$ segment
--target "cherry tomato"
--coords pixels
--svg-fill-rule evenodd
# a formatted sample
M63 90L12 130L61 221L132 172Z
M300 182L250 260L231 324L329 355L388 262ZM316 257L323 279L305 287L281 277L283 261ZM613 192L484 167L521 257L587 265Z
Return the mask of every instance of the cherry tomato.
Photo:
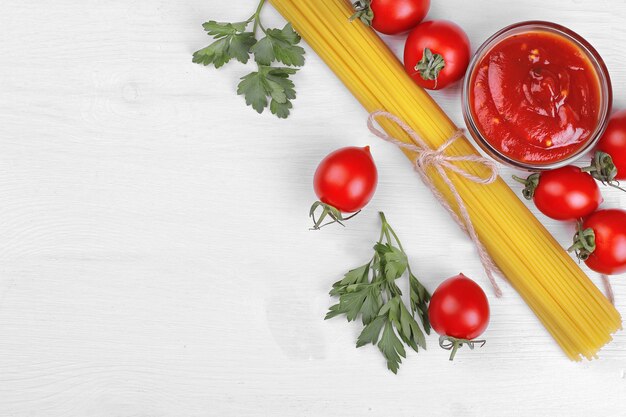
M601 151L605 152L611 156L617 169L617 174L616 179L621 180L626 179L626 110L622 110L612 115L606 130L599 142L597 149Z
M395 35L406 32L413 28L421 22L427 14L430 7L430 0L362 0L354 3L356 12L354 16L359 18L367 24L373 27L377 31L389 35Z
M575 244L570 250L575 249L580 258L584 260L587 266L596 272L608 275L618 274L626 272L626 211L617 209L608 209L595 212L584 221L581 229L575 239ZM582 244L581 239L586 240L586 245Z
M427 89L435 90L443 88L461 79L464 75L469 64L470 56L470 42L465 32L457 25L451 22L443 20L435 20L421 23L409 34L404 51L404 64L407 72L417 84Z
M472 280L460 274L445 281L436 289L431 298L428 313L430 322L434 330L442 336L449 336L453 338L471 340L481 335L488 326L490 315L488 300L482 289Z
M533 199L537 208L545 215L556 220L576 220L591 214L598 208L602 201L600 189L593 177L576 166L566 166L561 168L532 175L525 180L514 177L521 182L525 182L526 186L523 193L528 200Z
M371 199L376 189L378 177L377 170L370 152L369 146L363 148L355 147L348 147L336 150L323 159L316 170L314 177L314 190L320 201L335 208L344 213L351 213L362 209Z

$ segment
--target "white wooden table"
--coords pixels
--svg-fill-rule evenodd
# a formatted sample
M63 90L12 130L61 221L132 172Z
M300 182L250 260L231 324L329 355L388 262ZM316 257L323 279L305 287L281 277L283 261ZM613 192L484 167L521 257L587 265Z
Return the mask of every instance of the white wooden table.
M295 77L299 94L292 117L285 121L252 112L234 92L238 79L247 70L235 62L219 71L191 64L191 53L209 42L200 25L208 19L234 20L248 17L257 1L193 0L188 1L2 0L0 16L0 417L68 416L127 417L240 416L626 416L626 333L620 333L595 362L570 363L515 291L504 283L504 298L494 299L473 247L423 187L400 152L367 133L364 111L316 55L308 53L306 67ZM359 326L340 320L321 320L332 301L326 291L346 270L367 260L379 227L376 212L383 209L400 236L422 281L432 291L442 279L462 271L486 288L493 312L484 349L460 352L452 364L431 334L427 351L409 354L396 377L389 372L375 347L354 348ZM626 3L619 0L552 0L499 1L434 0L429 18L453 19L467 30L475 48L491 33L512 22L530 19L554 20L577 31L598 47L612 73L618 109L626 106ZM340 146L370 144L380 172L379 190L368 208L347 227L310 232L307 211L314 198L310 179L319 159ZM458 86L434 96L456 122L462 123ZM539 217L565 246L570 242L571 227ZM619 310L626 315L626 282L620 276L613 280ZM606 189L606 206L625 206L626 196ZM269 6L264 14L268 25L283 21ZM395 51L402 51L403 38L387 38Z

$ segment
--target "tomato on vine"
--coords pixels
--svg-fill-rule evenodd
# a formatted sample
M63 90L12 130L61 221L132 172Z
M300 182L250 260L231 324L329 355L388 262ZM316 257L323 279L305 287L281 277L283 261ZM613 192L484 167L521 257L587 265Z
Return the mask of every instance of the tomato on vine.
M358 147L349 147L338 149L327 156L320 162L314 176L314 190L319 200L311 206L310 215L314 221L314 229L318 229L328 224L335 223L343 224L342 222L351 218L367 205L373 196L377 186L378 178L377 170L368 145L362 148ZM316 219L315 211L322 206L322 214ZM330 222L322 224L326 217L332 218ZM343 217L343 213L355 213L348 217Z
M608 209L595 212L580 223L574 238L574 244L569 248L570 252L574 251L579 259L584 261L589 268L601 274L612 275L626 272L626 211L617 209Z
M436 289L431 298L428 312L429 320L433 329L440 335L440 347L451 351L450 360L453 360L457 351L463 344L467 344L472 350L476 344L485 345L485 340L473 340L484 332L488 325L490 317L489 303L485 294L481 287L462 273L446 280Z
M580 168L573 166L566 166L561 168L534 174L525 179L514 176L517 181L525 184L523 194L526 199L533 200L537 208L545 215L556 220L576 220L592 213L598 208L602 201L601 192L594 178Z
M404 53L404 65L407 72L417 84L427 89L436 90L441 89L463 78L470 61L470 42L465 32L457 24L444 20L434 20L421 23L410 32L406 43Z
M610 155L616 168L615 180L626 180L626 109L612 114L605 132L598 143L597 149Z
M599 187L594 179L599 181L603 184L625 191L616 179L617 170L610 155L601 151L597 151L594 156L591 165L583 168L572 166L567 166L544 172L532 174L525 179L513 175L513 179L526 185L521 194L528 200L533 200L537 208L544 214L552 219L564 221L578 220L587 216L597 210L603 200Z
M430 0L360 0L353 3L355 13L350 20L359 19L372 28L381 33L389 35L397 35L408 31L413 28L421 22L427 14L430 7Z

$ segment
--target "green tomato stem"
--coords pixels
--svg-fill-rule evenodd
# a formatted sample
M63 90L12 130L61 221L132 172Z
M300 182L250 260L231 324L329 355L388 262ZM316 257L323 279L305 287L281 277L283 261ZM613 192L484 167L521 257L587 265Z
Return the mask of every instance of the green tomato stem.
M462 344L458 341L456 341L453 343L453 347L449 358L450 361L453 361L457 351L458 351L458 349L461 345Z
M479 348L482 347L486 344L486 340L472 340L456 338L455 337L442 335L439 339L439 343L440 347L446 350L451 350L451 354L449 358L450 361L453 361L457 351L465 344L471 349L473 350L476 344L480 344Z

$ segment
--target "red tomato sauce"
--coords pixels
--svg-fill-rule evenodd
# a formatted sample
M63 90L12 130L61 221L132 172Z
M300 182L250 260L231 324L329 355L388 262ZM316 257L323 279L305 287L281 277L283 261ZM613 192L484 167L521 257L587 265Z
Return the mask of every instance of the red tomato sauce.
M600 83L596 71L584 52L575 44L563 36L546 32L537 31L518 34L502 40L488 51L477 65L470 93L470 104L474 119L480 132L493 147L513 160L536 164L547 164L563 160L577 152L593 134L599 120L601 98Z

